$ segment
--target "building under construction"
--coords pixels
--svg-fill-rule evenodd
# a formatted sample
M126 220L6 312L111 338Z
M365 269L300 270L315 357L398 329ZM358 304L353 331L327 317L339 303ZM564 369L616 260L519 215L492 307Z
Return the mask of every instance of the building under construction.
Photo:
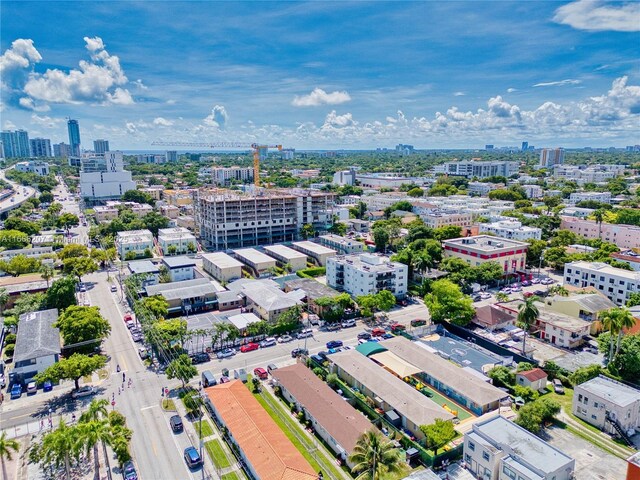
M244 193L239 191L224 189L203 189L199 189L194 200L198 229L201 242L209 248L215 250L221 250L294 241L299 239L300 228L305 224L310 224L318 231L324 231L331 225L335 195L331 193L300 189L259 189Z

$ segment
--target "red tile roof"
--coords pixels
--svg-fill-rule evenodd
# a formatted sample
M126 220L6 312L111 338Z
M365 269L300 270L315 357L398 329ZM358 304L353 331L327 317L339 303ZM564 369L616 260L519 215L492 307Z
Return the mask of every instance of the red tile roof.
M531 370L518 372L517 375L520 375L532 382L538 381L542 379L547 378L547 374L541 368L535 368Z
M219 416L233 438L258 477L262 480L317 480L317 474L312 467L258 402L241 381L237 380L204 389Z

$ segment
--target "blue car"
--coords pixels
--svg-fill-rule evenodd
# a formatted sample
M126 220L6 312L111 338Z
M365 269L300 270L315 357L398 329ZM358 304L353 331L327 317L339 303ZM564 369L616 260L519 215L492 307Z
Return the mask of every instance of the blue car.
M194 468L199 466L203 463L201 458L196 448L192 446L184 449L184 458L186 463L189 468Z
M134 466L133 462L129 461L124 464L123 469L123 474L124 480L138 480L138 476Z
M16 383L17 384L14 384L11 390L10 395L11 399L16 399L21 397L22 393L22 389L21 385Z
M43 392L47 392L52 391L53 387L53 385L51 381L48 380L43 383Z
M333 349L344 346L343 345L343 342L339 340L334 340L327 342L326 347L328 349Z

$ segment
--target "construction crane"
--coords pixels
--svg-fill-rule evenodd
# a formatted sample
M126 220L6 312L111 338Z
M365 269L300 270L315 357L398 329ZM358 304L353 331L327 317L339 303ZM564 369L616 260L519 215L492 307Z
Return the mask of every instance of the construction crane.
M251 148L253 151L254 186L260 186L260 153L269 149L277 149L278 151L282 151L282 145L263 145L255 143L231 142L211 142L207 143L195 142L182 142L160 141L155 141L151 145L164 146L200 148Z

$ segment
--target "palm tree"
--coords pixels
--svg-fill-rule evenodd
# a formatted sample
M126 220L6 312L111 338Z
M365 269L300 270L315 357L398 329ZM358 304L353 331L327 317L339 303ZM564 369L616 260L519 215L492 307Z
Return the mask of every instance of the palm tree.
M108 412L107 408L109 403L107 399L94 399L89 405L87 410L81 415L79 420L82 424L101 420L108 417ZM106 446L107 442L103 440L102 443L107 469L109 471L109 464ZM97 447L94 451L97 452Z
M57 468L63 463L65 467L65 478L70 479L70 460L71 456L77 458L81 450L81 445L78 427L68 427L62 419L57 428L53 431L45 435L42 442L41 451L45 462L53 462Z
M607 330L610 334L609 354L607 359L607 363L612 362L614 355L614 351L615 337L622 331L621 321L621 317L619 313L620 308L615 307L601 313L599 317L604 330Z
M519 307L519 311L517 317L517 325L524 330L523 338L522 353L526 356L526 337L529 330L538 318L539 314L538 308L536 307L535 303L539 298L534 295L523 299L523 303Z
M49 281L54 277L55 273L55 271L53 267L49 265L43 265L40 270L41 277L46 280L47 284L47 288L49 288Z
M426 270L430 269L433 265L433 261L431 257L428 253L424 252L415 256L413 260L413 265L415 269L422 273Z
M9 298L9 295L6 289L7 288L0 288L0 313L1 315L4 309L4 308L8 302Z
M106 419L99 420L93 420L86 423L79 424L79 435L81 443L86 448L87 454L90 458L90 452L93 448L94 466L94 479L99 480L100 476L100 466L98 454L98 443L102 443L103 445L112 443L112 434L110 426Z
M604 215L604 211L601 209L597 209L594 213L594 218L599 227L598 232L598 238L601 239L602 228L602 224Z
M379 480L381 476L387 473L395 473L400 472L403 468L403 463L399 455L398 449L380 433L374 430L370 430L362 434L359 438L349 459L354 465L352 469L352 473L357 475L356 480Z
M616 344L616 350L615 355L617 356L619 352L622 337L625 329L629 329L635 326L636 322L635 318L627 308L622 307L620 310L619 322L620 326L620 331L618 332L618 336Z
M548 289L548 294L552 295L556 295L564 297L568 297L569 296L569 292L564 286L560 285L554 285Z
M17 453L19 449L19 443L15 440L6 438L7 432L3 431L0 435L0 461L2 468L3 477L8 479L8 475L6 471L5 458L10 461L12 460L12 451Z

